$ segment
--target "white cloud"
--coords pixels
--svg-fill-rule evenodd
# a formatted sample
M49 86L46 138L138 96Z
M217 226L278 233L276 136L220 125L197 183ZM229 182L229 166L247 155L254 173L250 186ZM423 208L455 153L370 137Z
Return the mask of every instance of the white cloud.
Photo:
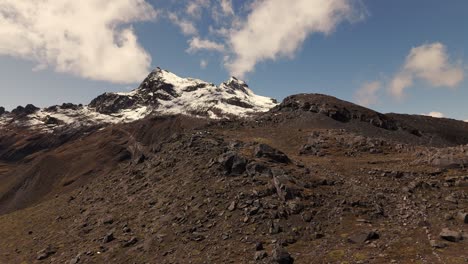
M404 97L404 91L412 85L415 78L421 79L433 87L447 87L452 88L457 86L464 80L464 72L461 63L455 63L450 61L446 47L442 44L437 42L435 43L422 45L418 47L412 48L401 70L393 79L390 84L389 89L390 93L395 97L400 99Z
M179 18L177 14L173 13L169 13L168 16L171 21L180 28L181 32L185 35L198 35L198 31L195 26L194 23L188 20L182 19Z
M412 75L407 73L402 72L398 74L392 79L392 80L390 84L389 90L392 95L396 98L401 99L403 99L405 95L404 92L405 89L413 85L413 79Z
M70 73L77 76L95 80L101 80L119 83L131 83L140 81L148 73L151 62L151 57L139 44L131 24L135 22L152 20L157 14L156 10L144 0L90 0L84 1L60 0L25 1L13 0L1 0L0 5L0 54L38 62L36 70L51 67L58 72Z
M210 0L192 0L187 3L186 10L185 9L186 14L195 18L200 18L202 13L203 8L205 8L209 6L210 2Z
M468 122L468 118L467 120L464 120L464 122Z
M245 21L241 21L239 26L235 26L230 33L228 42L232 50L233 54L226 64L226 67L230 70L231 74L242 77L248 72L254 71L256 63L267 60L274 60L280 57L293 57L308 36L314 33L321 33L328 34L332 32L340 22L352 19L356 13L355 9L350 0L297 0L293 1L275 0L256 0L251 4L252 10Z
M365 83L360 89L359 89L355 92L354 96L355 102L366 107L377 104L378 102L377 92L381 89L382 85L380 82L376 81L372 82Z
M220 3L222 12L226 15L234 15L233 5L232 4L232 0L221 0Z
M223 44L218 43L208 40L201 39L197 37L193 37L189 42L189 47L186 52L193 53L202 50L207 50L214 51L223 52L225 48Z
M206 69L207 65L208 67L208 62L206 60L202 59L200 62L200 66L202 69Z
M423 114L423 115L432 117L437 118L443 118L446 116L443 113L435 111L433 111L426 114Z

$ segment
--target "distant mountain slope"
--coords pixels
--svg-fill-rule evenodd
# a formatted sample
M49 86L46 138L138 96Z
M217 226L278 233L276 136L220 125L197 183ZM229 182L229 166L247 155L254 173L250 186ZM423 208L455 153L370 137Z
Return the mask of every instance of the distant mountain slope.
M12 125L40 130L48 132L59 129L67 129L85 126L133 122L151 115L171 115L178 114L215 119L238 117L245 117L258 112L266 112L277 104L274 99L257 95L250 89L246 83L233 77L218 86L198 79L180 77L168 71L158 68L151 72L136 90L124 93L106 93L96 97L88 106L68 104L40 109L32 105L16 108L10 113L5 113L4 108L0 109L0 126Z
M277 106L263 116L272 119L279 119L293 127L310 126L329 128L341 128L350 130L366 136L386 138L386 139L408 144L434 146L440 147L464 144L468 144L468 123L457 120L442 118L437 118L415 115L393 114L384 114L331 96L320 94L297 94L285 98L282 103Z

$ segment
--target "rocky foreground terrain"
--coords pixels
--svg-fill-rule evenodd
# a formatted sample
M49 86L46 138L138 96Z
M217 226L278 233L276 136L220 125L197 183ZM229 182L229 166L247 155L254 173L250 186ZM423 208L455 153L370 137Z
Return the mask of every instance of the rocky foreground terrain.
M326 95L306 94L290 96L279 104L265 97L256 97L243 82L236 79L219 86L204 84L194 88L183 80L162 78L148 86L148 79L137 89L129 94L106 94L96 99L88 106L64 105L44 110L30 106L11 113L0 112L0 192L0 263L332 263L468 263L468 123L454 120L395 114L382 114ZM196 89L201 89L193 101L182 99ZM136 119L134 114L143 108L145 112Z

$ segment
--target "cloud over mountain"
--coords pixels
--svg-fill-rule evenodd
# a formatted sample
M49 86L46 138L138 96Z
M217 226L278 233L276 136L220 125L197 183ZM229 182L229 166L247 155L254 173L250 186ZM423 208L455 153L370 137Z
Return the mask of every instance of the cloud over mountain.
M254 71L256 65L260 62L282 58L293 58L304 42L306 38L315 33L331 34L340 23L362 17L363 12L358 8L360 1L350 0L298 0L294 1L272 0L251 0L242 4L228 0L197 0L188 1L184 8L170 12L169 19L181 29L182 33L190 37L188 50L192 52L203 50L221 52L225 67L231 74L242 78L247 73ZM212 19L207 35L200 35L204 30L198 28L201 14L208 14ZM242 11L236 13L236 8Z
M375 104L378 103L379 99L378 100L377 92L381 89L382 85L380 81L373 81L375 82L370 82L366 83L360 88L355 92L354 97L355 101L359 104L367 107Z
M0 6L0 54L30 60L38 63L36 69L52 68L58 72L62 72L89 79L106 81L118 83L131 83L140 81L149 71L151 61L151 57L141 46L131 25L135 22L151 20L157 16L157 11L144 0L115 0L111 1L101 0L76 1L62 0L26 1L2 0Z
M441 43L437 42L436 43L426 44L413 48L411 50L400 72L395 75L389 86L389 92L395 97L399 99L403 98L405 95L405 90L413 85L415 79L423 80L425 82L429 85L435 87L444 87L453 88L460 84L464 78L464 73L463 68L460 62L450 60L446 46Z
M423 114L423 115L432 117L437 118L443 118L446 116L443 113L435 111L433 111L426 114Z
M345 0L298 0L294 1L272 0L257 0L252 3L251 7L251 11L245 20L235 25L230 31L227 42L231 48L232 54L225 65L233 75L242 76L249 72L253 71L257 63L267 60L274 60L283 57L292 58L308 36L315 33L319 33L330 34L336 27L340 23L353 17L355 11L351 1Z

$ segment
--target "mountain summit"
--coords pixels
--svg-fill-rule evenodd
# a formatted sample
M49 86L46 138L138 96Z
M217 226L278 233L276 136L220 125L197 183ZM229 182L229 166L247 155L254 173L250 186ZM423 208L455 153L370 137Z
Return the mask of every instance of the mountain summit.
M131 122L152 115L173 115L178 114L215 119L239 117L245 117L258 112L265 112L277 105L276 100L254 94L245 82L233 77L219 85L192 78L183 78L158 67L146 77L139 87L129 92L105 93L92 100L88 106L68 104L40 109L31 105L27 108L19 107L10 113L0 112L0 125L14 124L19 126L50 131L56 128L67 128L88 125Z
M168 71L157 68L146 78L138 88L128 93L106 93L98 97L91 102L89 106L96 109L97 112L104 114L116 114L123 111L130 110L138 112L152 112L160 115L173 114L181 114L206 117L218 119L233 116L245 116L257 112L265 112L276 105L276 101L266 97L255 95L245 82L241 81L234 77L223 83L218 86L198 79L188 78L182 78Z

